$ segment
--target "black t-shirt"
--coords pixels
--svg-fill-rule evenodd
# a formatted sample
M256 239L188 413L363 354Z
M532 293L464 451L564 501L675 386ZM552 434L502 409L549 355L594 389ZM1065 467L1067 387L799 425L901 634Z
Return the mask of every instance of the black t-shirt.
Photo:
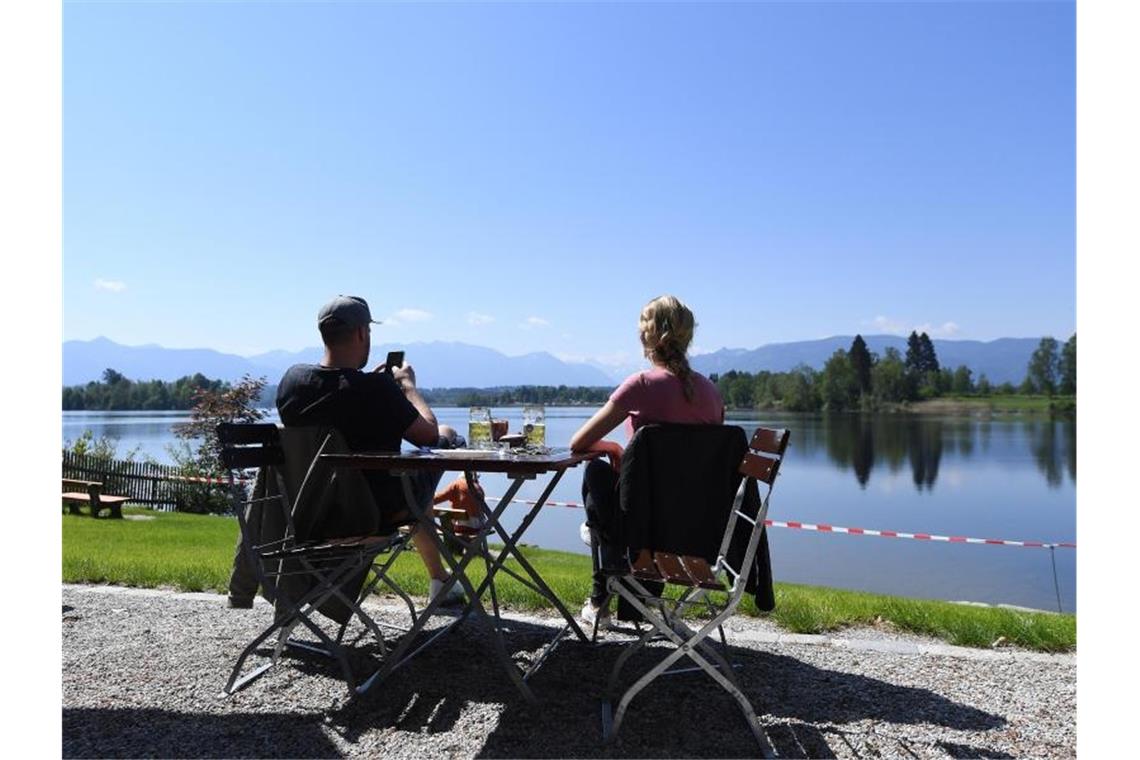
M290 367L279 384L277 395L277 407L283 425L288 427L327 426L335 428L343 435L348 446L355 451L398 451L404 433L419 414L390 374L366 372L345 368L331 368L303 364Z
M299 364L289 368L279 384L276 402L282 424L288 427L328 426L339 430L351 451L398 451L404 433L419 414L390 374L366 372L347 368L328 368L316 365ZM402 505L403 499L394 478L380 478L378 473L365 473L383 510L390 510L393 497Z

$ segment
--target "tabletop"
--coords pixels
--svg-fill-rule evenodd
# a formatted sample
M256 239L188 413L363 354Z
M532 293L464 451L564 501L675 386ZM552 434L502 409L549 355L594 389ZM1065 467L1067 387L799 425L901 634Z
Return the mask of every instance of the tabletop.
M569 448L553 448L546 454L508 454L501 456L494 452L454 450L422 450L398 452L359 452L348 454L326 454L321 456L321 461L333 466L365 470L413 470L472 471L518 475L532 475L572 468L580 463L601 456L598 452L573 453Z

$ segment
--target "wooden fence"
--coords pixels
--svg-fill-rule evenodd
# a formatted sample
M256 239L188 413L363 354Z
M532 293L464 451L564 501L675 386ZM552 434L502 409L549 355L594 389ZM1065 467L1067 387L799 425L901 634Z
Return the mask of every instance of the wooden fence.
M62 477L83 480L103 482L105 492L130 497L131 503L165 511L173 511L178 504L185 502L205 488L225 493L229 488L225 482L185 476L180 468L168 465L101 458L64 452L62 464Z

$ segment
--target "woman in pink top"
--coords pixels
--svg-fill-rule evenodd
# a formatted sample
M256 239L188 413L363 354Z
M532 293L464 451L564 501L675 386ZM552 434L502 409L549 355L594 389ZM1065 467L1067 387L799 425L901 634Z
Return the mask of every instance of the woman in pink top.
M686 352L692 340L695 324L692 312L678 298L666 295L652 300L642 310L639 322L639 334L644 353L652 368L631 375L614 391L605 405L573 435L570 444L572 451L603 450L609 457L609 464L599 459L588 463L583 478L583 495L587 516L582 532L587 543L598 542L602 564L609 566L622 561L623 549L616 544L611 526L618 512L617 484L622 447L603 438L624 421L629 437L643 424L663 423L719 424L724 422L724 405L716 386L709 380L689 367ZM589 624L607 622L609 617L604 574L595 566L591 596L585 603L581 615Z

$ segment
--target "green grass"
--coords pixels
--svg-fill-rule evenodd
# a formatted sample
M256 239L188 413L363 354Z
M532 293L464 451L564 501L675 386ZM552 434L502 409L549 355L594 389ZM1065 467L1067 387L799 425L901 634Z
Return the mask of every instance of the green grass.
M63 581L73 583L103 583L139 587L169 587L189 591L226 591L238 528L233 518L154 512L127 508L124 513L155 518L146 520L95 520L87 516L63 515ZM778 582L776 586L777 609L769 615L780 627L795 633L825 633L856 625L872 625L932 636L960 646L987 647L1003 636L1008 643L1039 651L1058 652L1075 650L1076 643L1076 616L969 606ZM524 546L523 555L536 566L550 587L573 611L590 590L590 564L587 556ZM518 609L539 609L549 606L543 598L503 573L495 583L500 602ZM427 596L427 578L417 557L408 552L397 561L392 577L412 595ZM746 596L739 613L755 616L757 612L750 597ZM476 584L484 575L481 563L470 574ZM512 559L506 567L518 567Z
M984 397L973 395L950 395L910 404L905 408L909 411L914 412L952 413L959 412L974 413L978 412L1002 414L1011 413L1038 414L1071 413L1075 412L1076 404L1075 396L1056 396L1051 398L1044 395L992 395Z

